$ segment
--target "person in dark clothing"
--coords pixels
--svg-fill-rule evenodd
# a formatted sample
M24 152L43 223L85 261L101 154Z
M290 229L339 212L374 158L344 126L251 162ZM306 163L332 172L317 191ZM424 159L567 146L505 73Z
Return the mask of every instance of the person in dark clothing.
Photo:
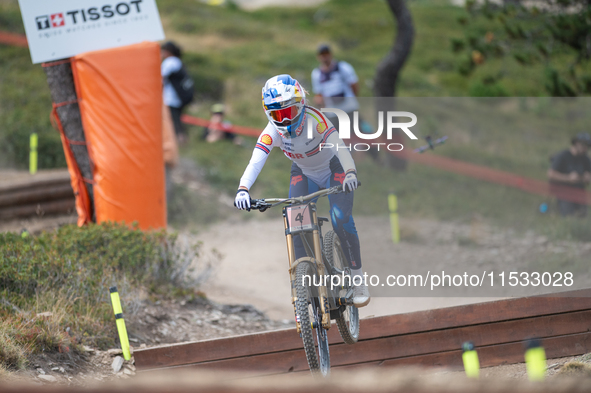
M183 64L181 60L182 53L180 47L170 41L161 45L161 56L162 60L161 69L161 73L163 80L163 100L165 105L169 108L174 127L175 133L180 143L186 142L187 138L187 134L181 121L181 117L183 110L186 105L182 101L180 96L171 80L174 76L183 72Z
M588 149L591 144L591 136L587 133L579 133L572 139L570 148L556 154L551 161L551 167L548 171L548 177L551 184L571 187L577 189L584 189L591 181L591 160L587 154ZM558 206L561 216L572 216L585 217L587 210L587 206L574 202L558 199Z

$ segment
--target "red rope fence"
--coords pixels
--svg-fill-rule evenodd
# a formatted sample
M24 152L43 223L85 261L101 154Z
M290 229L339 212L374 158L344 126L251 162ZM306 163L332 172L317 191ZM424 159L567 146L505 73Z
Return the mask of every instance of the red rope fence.
M24 47L28 47L28 42L25 36L20 34L7 32L4 31L0 31L0 44L12 45L15 46Z

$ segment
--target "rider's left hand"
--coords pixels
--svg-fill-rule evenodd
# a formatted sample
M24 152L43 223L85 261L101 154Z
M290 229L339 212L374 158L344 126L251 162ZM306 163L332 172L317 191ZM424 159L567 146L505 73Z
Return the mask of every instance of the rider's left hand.
M356 174L354 171L352 171L347 173L343 182L343 191L347 192L347 193L352 191L356 189L358 186L358 182Z

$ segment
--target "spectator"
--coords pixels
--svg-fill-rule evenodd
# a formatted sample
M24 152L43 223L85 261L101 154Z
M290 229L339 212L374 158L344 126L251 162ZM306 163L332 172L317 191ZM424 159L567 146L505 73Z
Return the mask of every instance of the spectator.
M320 65L311 72L312 88L314 95L314 103L318 107L343 109L353 121L352 112L358 109L357 97L359 88L358 79L354 69L349 63L342 61L338 61L333 58L330 46L323 44L318 47L317 56ZM338 130L338 122L334 113L326 112L325 114Z
M164 104L162 108L163 114L162 119L163 155L165 167L165 186L167 203L170 203L172 196L172 190L173 186L172 181L172 169L177 166L179 158L178 155L178 148L175 136L174 127L170 112Z
M560 152L551 158L551 167L548 171L548 177L551 184L571 187L577 189L584 189L591 181L591 160L587 154L588 148L591 144L591 136L587 133L579 133L572 139L570 148ZM576 203L558 199L558 206L561 216L567 216L572 215L582 217L586 216L587 206Z
M203 139L210 143L216 142L224 139L233 141L234 144L240 145L243 139L229 131L231 127L231 123L224 120L225 108L223 104L216 104L211 107L211 114L209 127L204 128L203 135Z
M162 60L161 69L161 73L163 80L163 100L165 105L169 108L174 126L175 133L180 143L184 143L187 139L187 135L181 122L181 117L184 107L192 101L193 97L193 82L186 72L181 59L182 54L180 49L174 42L170 41L161 45L161 56Z

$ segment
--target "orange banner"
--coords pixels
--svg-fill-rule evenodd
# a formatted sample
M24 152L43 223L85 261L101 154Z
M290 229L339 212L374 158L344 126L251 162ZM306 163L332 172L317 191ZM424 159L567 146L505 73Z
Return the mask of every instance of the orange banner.
M73 60L72 65L89 154L94 165L94 189L96 222L112 221L137 222L142 229L166 227L166 210L162 126L162 84L160 72L160 51L158 43L143 43L129 46L77 55Z

